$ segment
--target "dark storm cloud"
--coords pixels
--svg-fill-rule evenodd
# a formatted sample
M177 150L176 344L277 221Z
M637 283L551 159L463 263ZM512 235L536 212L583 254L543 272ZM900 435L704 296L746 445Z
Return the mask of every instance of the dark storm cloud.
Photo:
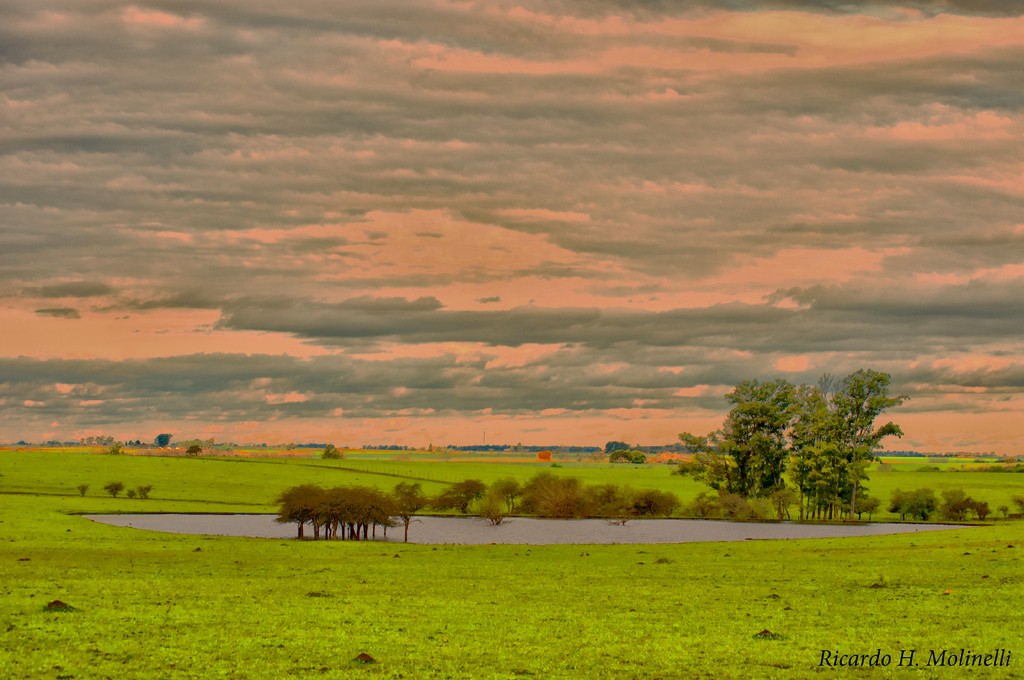
M80 314L77 309L62 307L60 308L43 308L35 310L35 313L40 316L46 316L59 318L74 319L80 318Z
M23 295L42 298L61 298L66 297L85 298L102 296L111 294L114 290L110 285L96 281L74 281L33 288L27 288L22 291Z

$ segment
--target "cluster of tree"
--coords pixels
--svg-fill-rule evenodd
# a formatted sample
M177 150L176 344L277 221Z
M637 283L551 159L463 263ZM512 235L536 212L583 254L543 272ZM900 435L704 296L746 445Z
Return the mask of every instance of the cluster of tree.
M909 516L914 519L926 521L933 515L938 508L938 500L934 491L929 488L921 488L905 492L899 489L893 490L888 508L889 512L901 515L901 519L905 519Z
M325 489L317 485L306 484L287 488L276 500L279 506L276 522L297 524L297 537L305 538L305 525L313 526L314 538L362 540L376 536L376 527L383 527L385 537L387 528L400 524L404 526L404 539L408 541L409 526L417 513L426 508L442 511L456 510L466 515L474 510L493 525L501 524L506 517L516 512L550 518L606 517L624 520L634 517L670 515L679 505L678 497L669 492L647 489L637 490L612 484L584 485L579 479L556 476L548 472L541 472L523 484L513 478L499 479L488 485L478 479L468 479L450 485L432 499L423 493L419 484L398 483L390 494L371 487L351 486Z
M119 482L109 482L103 488L111 497L117 498L123 491L128 498L148 499L153 487L152 485L141 485L134 488L126 489L125 483ZM81 496L84 497L89 488L89 484L81 484L77 488Z
M911 518L926 521L939 512L944 519L955 521L962 521L968 519L970 511L974 513L978 519L983 521L992 513L987 502L973 499L960 489L950 489L943 491L941 504L934 490L930 488L920 488L912 491L894 490L891 495L888 510L893 513L901 515L901 519ZM1000 506L1000 509L1006 517L1008 506ZM1021 507L1024 508L1024 497L1020 497Z
M480 493L480 514L493 523L500 523L504 517L516 511L523 514L552 518L603 517L623 520L634 517L655 516L669 516L679 505L679 499L670 492L648 489L634 489L613 484L586 485L577 478L557 476L549 472L541 472L522 484L511 478L499 479Z
M721 429L704 436L683 433L679 437L694 459L676 469L679 474L690 474L721 493L734 494L744 499L765 498L786 487L787 476L795 490L801 518L836 519L856 513L868 465L873 461L883 438L902 435L902 429L890 422L876 428L875 421L884 412L903 403L907 397L889 395L890 375L861 369L840 380L825 374L816 385L795 385L781 378L770 382L744 381L725 397L732 406Z
M956 521L962 521L968 518L968 513L973 511L979 520L984 521L991 511L987 502L974 499L966 495L962 489L949 489L942 492L943 502L941 509L945 519Z
M340 487L325 489L317 485L307 484L292 487L284 491L276 500L280 505L276 522L297 524L297 537L304 538L304 525L309 524L313 527L315 539L319 539L322 533L325 540L333 538L356 540L368 539L371 526L375 538L377 526L387 527L395 525L391 518L394 513L394 497L375 488L358 486Z
M647 458L646 454L642 451L635 449L630 449L625 448L613 450L609 454L608 459L610 463L615 463L622 462L636 464L642 464L646 462Z

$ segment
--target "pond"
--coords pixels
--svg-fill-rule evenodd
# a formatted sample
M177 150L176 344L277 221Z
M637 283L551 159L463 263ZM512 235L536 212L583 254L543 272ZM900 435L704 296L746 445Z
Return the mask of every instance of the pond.
M630 520L624 526L597 519L562 520L529 518L508 518L498 527L473 517L422 517L414 518L409 533L410 542L424 544L636 544L824 538L883 535L960 528L952 525L895 523L844 524L818 524L738 522L707 520L661 519ZM86 515L90 520L123 527L184 534L276 538L295 538L296 525L275 523L273 515L215 514L144 514L140 515ZM403 531L401 526L389 529L386 541L402 542ZM383 540L382 529L377 529L378 540ZM307 536L313 533L307 525Z

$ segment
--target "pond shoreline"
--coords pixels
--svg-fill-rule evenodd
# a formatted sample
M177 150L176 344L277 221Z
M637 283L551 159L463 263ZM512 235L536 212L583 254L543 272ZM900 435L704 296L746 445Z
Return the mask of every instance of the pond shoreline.
M409 532L409 543L479 545L488 544L544 545L559 544L639 544L740 541L745 540L788 540L882 535L963 528L973 525L902 523L813 523L790 521L770 521L766 522L687 519L631 519L622 525L603 519L547 519L512 516L496 527L481 518L421 515L414 519ZM151 513L147 514L82 515L85 519L116 526L170 533L280 539L296 539L297 525L274 522L275 515L240 513ZM402 542L403 527L392 527L386 540L378 527L376 542ZM307 538L313 531L307 527Z

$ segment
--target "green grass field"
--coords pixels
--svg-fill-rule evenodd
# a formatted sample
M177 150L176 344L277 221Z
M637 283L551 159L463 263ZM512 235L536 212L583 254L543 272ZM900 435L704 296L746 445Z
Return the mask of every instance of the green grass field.
M676 491L684 501L702 488L693 481L669 476L667 466L626 468L567 463L561 468L526 463L393 460L384 456L327 461L312 459L195 459L0 451L0 678L813 678L817 677L1024 678L1024 521L997 521L985 527L872 538L637 546L433 546L181 536L98 525L72 512L254 512L272 510L272 500L284 487L305 482L391 486L404 475L422 480L428 491L460 478L528 477L539 470ZM883 488L956 485L996 506L1000 497L1022 492L1024 474L921 472L911 470L872 474L872 493L884 498ZM1011 653L1009 666L988 669L927 666L930 653L963 648L983 653L1002 648ZM873 669L821 667L822 650L840 654L890 654L890 665ZM151 500L111 499L101 491L106 481L154 485ZM47 611L52 600L67 602L73 611ZM901 654L913 650L915 666L898 666ZM377 659L372 665L353 661L362 652ZM90 483L85 498L75 488Z

